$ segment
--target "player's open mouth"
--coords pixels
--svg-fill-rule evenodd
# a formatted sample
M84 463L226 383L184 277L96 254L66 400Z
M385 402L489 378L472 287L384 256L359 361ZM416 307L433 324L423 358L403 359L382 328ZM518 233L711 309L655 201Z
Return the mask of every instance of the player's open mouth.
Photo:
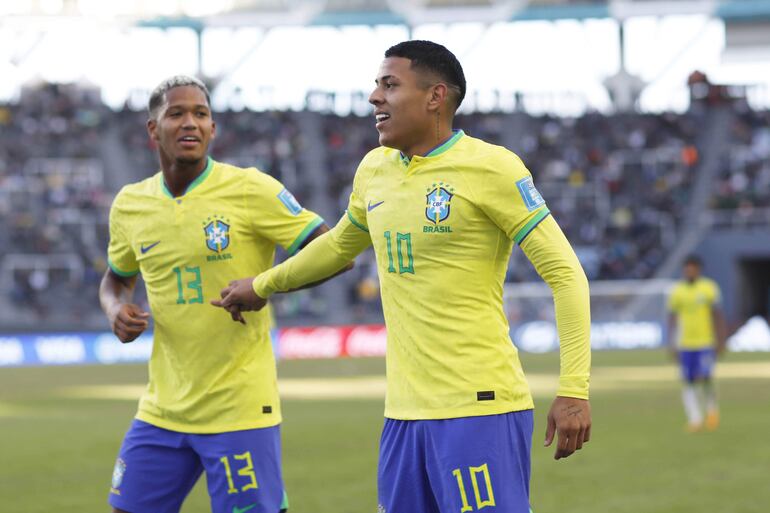
M375 126L379 129L389 118L390 120L390 115L386 113L376 113L375 115L376 121L377 121Z
M194 136L184 136L186 137L179 138L178 141L183 147L190 148L194 147L201 142L199 138Z

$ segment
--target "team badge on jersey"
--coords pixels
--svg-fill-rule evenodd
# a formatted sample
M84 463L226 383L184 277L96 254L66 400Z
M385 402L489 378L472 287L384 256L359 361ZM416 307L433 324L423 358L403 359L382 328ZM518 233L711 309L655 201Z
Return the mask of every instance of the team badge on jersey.
M120 458L118 458L115 465L112 476L112 488L115 489L119 488L122 482L124 474L125 474L126 466L125 462Z
M447 184L441 183L434 183L426 196L426 205L425 214L428 220L435 224L445 221L449 217L454 189Z
M206 244L209 249L217 253L220 253L228 247L230 243L230 239L229 232L230 226L222 220L214 218L204 226L204 231L206 238Z
M529 176L516 182L517 187L528 211L532 211L542 206L545 202L541 195L535 186L532 177Z

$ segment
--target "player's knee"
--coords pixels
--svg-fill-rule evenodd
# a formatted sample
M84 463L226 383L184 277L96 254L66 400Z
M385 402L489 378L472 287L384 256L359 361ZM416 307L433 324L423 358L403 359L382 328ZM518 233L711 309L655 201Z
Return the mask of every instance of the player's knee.
M117 508L113 508L112 511L112 513L131 513Z

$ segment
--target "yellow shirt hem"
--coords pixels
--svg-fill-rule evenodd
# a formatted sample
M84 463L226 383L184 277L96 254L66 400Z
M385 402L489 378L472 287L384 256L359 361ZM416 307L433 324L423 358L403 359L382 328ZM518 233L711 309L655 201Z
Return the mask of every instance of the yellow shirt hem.
M386 407L384 415L387 418L397 420L439 420L468 417L475 417L501 414L534 409L534 403L530 397L529 400L520 402L511 401L501 402L489 407L481 408L477 404L473 404L466 407L430 410L422 409L412 409L390 408Z
M272 427L280 424L282 420L281 415L269 415L263 420L256 420L235 424L225 424L221 425L211 424L195 425L173 422L147 413L139 411L135 417L137 419L160 428L183 433L196 434L214 434L262 428Z

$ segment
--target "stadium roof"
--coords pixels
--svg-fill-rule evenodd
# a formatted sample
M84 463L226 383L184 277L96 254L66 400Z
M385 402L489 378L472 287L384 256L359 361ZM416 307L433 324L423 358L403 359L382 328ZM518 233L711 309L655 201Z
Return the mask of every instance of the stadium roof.
M729 20L770 18L770 0L483 0L219 0L215 2L208 0L3 0L0 4L0 15L4 15L3 24L20 18L69 17L90 16L146 25L199 27L208 26L259 26L263 27L289 25L368 25L399 24L412 26L428 23L481 22L603 18L623 19L636 16L658 16L680 14L707 14Z

